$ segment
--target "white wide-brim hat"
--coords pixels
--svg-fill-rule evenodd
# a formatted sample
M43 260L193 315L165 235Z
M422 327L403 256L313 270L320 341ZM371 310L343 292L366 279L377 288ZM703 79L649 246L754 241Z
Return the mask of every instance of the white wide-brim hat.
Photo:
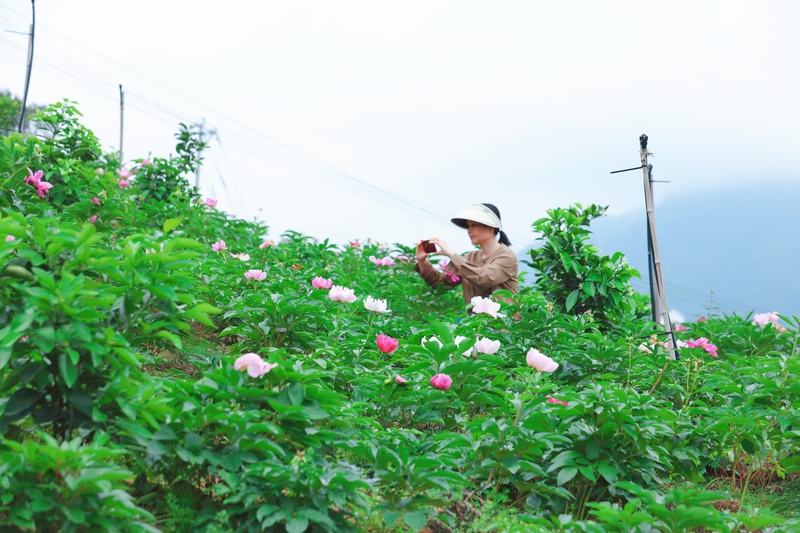
M462 228L467 229L467 222L471 221L502 230L502 225L500 220L496 214L489 208L481 204L473 204L466 210L460 213L455 217L451 219L454 224Z

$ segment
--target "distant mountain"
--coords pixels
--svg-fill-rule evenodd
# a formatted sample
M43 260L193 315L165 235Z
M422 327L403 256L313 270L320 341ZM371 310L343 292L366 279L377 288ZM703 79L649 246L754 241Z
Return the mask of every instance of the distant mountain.
M656 204L655 215L658 242L669 308L685 316L687 321L706 315L710 305L715 314L745 314L773 311L789 315L800 315L800 184L776 183L763 183L755 186L734 188L701 195L668 198ZM618 251L625 253L630 264L639 270L643 278L634 282L634 289L649 294L647 262L646 220L643 200L642 211L621 216L609 216L592 222L592 241L606 256Z

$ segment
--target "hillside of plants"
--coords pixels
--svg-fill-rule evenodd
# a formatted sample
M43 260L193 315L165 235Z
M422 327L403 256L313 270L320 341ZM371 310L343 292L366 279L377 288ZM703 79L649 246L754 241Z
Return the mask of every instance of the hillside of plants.
M590 221L604 214L601 205L555 207L531 224L539 246L526 256L537 277L522 284L520 294L500 293L465 306L459 288L428 287L414 271L414 243L388 245L373 241L334 243L293 232L272 236L264 223L239 220L219 210L186 181L201 162L204 145L194 129L180 125L173 158L143 157L120 163L80 121L80 113L70 102L48 106L35 117L36 134L0 136L0 531L249 532L688 532L800 532L800 319L764 309L745 316L708 316L675 326L678 349L671 350L664 329L650 320L649 297L634 292L628 281L638 275L620 254L604 256L589 243Z

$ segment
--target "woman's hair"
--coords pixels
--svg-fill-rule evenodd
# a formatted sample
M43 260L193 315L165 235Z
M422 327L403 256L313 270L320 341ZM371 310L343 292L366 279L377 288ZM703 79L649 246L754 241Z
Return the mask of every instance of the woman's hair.
M495 227L495 235L500 234L499 242L505 245L510 247L511 245L510 241L504 231L503 231ZM492 204L487 203L483 203L483 205L488 208L497 216L498 220L502 220L501 219L500 213L498 208Z

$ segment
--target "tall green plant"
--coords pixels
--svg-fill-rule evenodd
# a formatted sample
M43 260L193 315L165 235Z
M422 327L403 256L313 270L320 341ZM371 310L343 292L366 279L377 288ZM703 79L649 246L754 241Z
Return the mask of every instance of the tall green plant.
M603 216L608 207L593 205L584 208L580 203L574 206L547 210L548 216L535 221L532 226L541 236L536 240L543 241L543 245L530 251L531 261L526 263L537 271L536 286L562 312L575 314L592 313L598 318L617 320L636 311L637 307L629 281L633 277L640 277L639 272L629 266L622 253L618 252L610 257L600 255L598 249L588 243L590 232L588 228L592 220Z

